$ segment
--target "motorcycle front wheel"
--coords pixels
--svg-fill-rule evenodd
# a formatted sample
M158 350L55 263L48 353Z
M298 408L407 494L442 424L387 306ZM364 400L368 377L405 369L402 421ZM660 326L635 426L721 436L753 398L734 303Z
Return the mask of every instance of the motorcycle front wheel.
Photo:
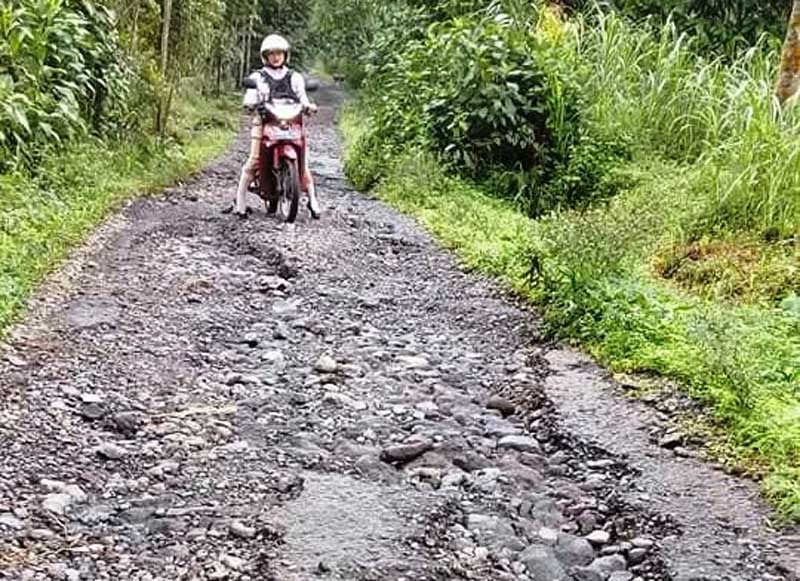
M280 197L278 207L280 218L285 222L290 223L294 222L297 216L299 207L300 192L301 188L298 168L296 162L291 160L284 160L279 171Z

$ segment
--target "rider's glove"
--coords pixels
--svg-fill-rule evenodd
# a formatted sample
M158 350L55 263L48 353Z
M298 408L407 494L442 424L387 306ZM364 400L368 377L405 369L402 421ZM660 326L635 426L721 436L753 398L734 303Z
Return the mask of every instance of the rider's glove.
M257 112L263 120L267 115L267 108L265 102L260 102L257 108Z

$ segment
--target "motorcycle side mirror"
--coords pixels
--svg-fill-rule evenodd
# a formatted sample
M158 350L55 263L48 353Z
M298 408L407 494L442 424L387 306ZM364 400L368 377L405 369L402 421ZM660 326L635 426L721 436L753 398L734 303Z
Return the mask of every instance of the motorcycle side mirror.
M258 87L256 80L249 77L248 77L243 80L243 87L250 89L257 89Z

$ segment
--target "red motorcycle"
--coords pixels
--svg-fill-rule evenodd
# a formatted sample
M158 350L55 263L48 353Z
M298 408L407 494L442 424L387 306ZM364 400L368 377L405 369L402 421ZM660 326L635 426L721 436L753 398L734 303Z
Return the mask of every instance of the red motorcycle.
M263 134L258 168L250 190L261 197L265 203L268 213L272 214L277 212L281 219L288 223L294 222L298 213L304 177L306 142L306 134L303 121L305 108L292 100L276 100L260 104L259 109L263 123ZM245 87L253 89L258 88L255 80L245 79Z

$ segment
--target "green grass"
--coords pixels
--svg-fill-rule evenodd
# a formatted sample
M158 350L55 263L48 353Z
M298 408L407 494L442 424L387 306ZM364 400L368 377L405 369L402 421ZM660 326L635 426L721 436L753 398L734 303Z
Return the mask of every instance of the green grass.
M413 152L395 160L376 190L378 195L402 211L413 216L459 256L466 266L497 278L509 288L538 304L552 334L578 344L615 371L653 374L677 380L691 395L709 405L720 431L715 441L717 452L763 479L764 490L783 518L800 520L800 312L791 300L782 303L713 301L661 279L649 259L669 240L676 217L693 206L682 193L703 175L669 163L634 164L626 169L633 187L606 204L585 212L567 211L534 221L523 214L514 203L487 194L478 187L444 172L433 156ZM348 174L358 178L361 167L358 140L370 130L362 115L351 108L341 120L348 147L346 163Z
M197 170L228 147L236 133L236 109L232 100L225 99L206 101L196 98L191 100L179 99L176 104L169 137L163 144L144 139L138 142L111 144L87 141L47 156L35 175L20 173L0 176L0 334L12 322L37 284L63 260L111 211L130 198L157 190Z

